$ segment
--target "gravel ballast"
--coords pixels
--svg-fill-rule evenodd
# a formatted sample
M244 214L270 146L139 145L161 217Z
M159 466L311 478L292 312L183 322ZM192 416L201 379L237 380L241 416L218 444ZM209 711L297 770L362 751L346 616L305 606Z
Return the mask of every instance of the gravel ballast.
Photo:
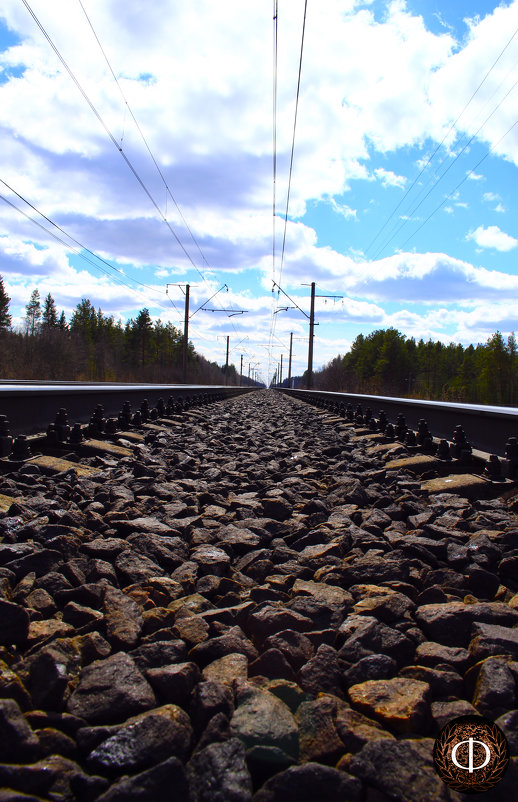
M450 493L429 494L411 471L390 468L390 459L407 454L401 445L382 450L330 415L271 391L259 391L185 413L181 423L149 431L141 444L114 437L132 456L93 455L81 460L99 472L82 479L73 470L54 475L30 463L0 478L0 495L20 498L0 518L0 800L216 802L324 802L432 802L464 799L439 780L432 762L433 739L448 720L469 713L494 719L508 736L512 758L503 782L479 799L515 799L518 779L518 571L518 519L504 499L469 499Z

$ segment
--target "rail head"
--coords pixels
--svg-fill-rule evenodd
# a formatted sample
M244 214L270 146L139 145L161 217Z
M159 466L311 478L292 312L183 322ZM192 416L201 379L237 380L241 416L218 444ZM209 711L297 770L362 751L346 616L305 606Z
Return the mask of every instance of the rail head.
M383 410L394 422L400 413L405 417L407 424L416 430L421 419L426 420L432 433L437 437L451 440L457 426L461 425L469 441L474 448L501 456L505 456L506 444L511 437L518 437L518 408L480 405L360 394L343 393L319 390L297 390L285 388L275 388L284 393L309 402L313 400L325 400L347 405L361 406L364 411L369 407L374 415Z
M33 434L45 431L50 423L54 421L59 408L66 408L71 422L87 423L96 406L102 405L107 416L118 415L125 401L136 407L146 400L155 405L161 397L165 402L171 396L175 398L184 398L205 393L218 396L222 399L256 390L260 388L249 386L242 387L231 385L141 384L97 383L93 384L71 383L31 383L21 384L1 383L0 388L0 414L8 419L10 435Z

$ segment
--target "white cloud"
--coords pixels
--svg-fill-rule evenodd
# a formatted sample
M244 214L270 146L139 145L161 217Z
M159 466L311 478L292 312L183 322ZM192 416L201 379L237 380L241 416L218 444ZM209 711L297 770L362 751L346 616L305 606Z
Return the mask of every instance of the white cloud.
M501 251L508 251L513 249L518 246L518 240L510 235L504 232L497 226L488 226L487 228L480 226L473 231L469 232L466 238L474 241L480 248L492 248Z
M89 0L88 12L130 104L212 272L199 253L142 144L77 2L33 0L31 4L108 126L214 291L228 276L250 270L256 298L235 294L235 303L253 310L235 330L267 332L270 318L272 200L271 115L271 8L258 0L243 5L239 0L218 4L205 0L190 4L159 0L145 6L132 0ZM343 203L344 194L359 180L403 188L407 179L396 171L372 167L380 155L425 145L430 156L480 82L481 65L489 67L518 23L518 1L498 7L483 20L472 21L467 41L460 47L451 33L433 34L403 1L387 5L380 19L369 1L327 0L324 14L309 5L289 217L300 219L311 201L323 201L342 217L334 226L360 218L367 201ZM1 176L79 240L153 286L159 311L166 280L186 280L195 270L18 0L4 0L1 14L22 42L0 55L0 67L27 67L21 77L0 83ZM516 277L475 267L441 253L403 254L371 263L318 245L319 235L309 226L288 221L284 276L288 288L313 280L330 281L334 289L351 294L351 317L381 326L389 319L382 307L383 303L453 305L458 298L468 305L493 300L500 291L517 297ZM95 305L122 315L151 302L102 278L94 279L46 234L5 208L0 208L2 272L15 302L24 305L34 285L51 292L68 312L87 291ZM299 0L285 0L279 11L278 158L277 213L280 218L285 207L303 7ZM458 148L457 136L475 133L493 93L495 106L509 88L510 50L496 67L445 143ZM497 142L514 121L514 105L504 101L479 135L507 160L518 164L518 140L511 135ZM495 226L481 226L470 234L478 246L507 250L518 242ZM215 338L229 321L200 315L194 324L216 354ZM400 324L417 327L412 307ZM209 295L200 278L200 302ZM176 324L182 318L169 305ZM308 296L299 302L308 309Z
M483 200L487 202L493 202L501 200L500 196L496 193L491 192L487 192L483 194Z
M392 186L400 188L404 188L407 182L407 178L405 176L397 175L393 171L387 170L383 168L378 168L374 170L374 172L379 181L380 180L384 187Z
M346 219L357 219L357 210L353 209L348 206L344 204L339 204L334 198L330 198L329 202L333 210L334 211Z

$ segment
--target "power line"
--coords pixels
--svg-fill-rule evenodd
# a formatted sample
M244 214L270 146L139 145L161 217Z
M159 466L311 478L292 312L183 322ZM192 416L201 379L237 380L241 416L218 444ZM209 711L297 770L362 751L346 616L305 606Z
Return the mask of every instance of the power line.
M277 169L277 97L278 75L278 0L274 0L273 5L273 105L272 147L273 169L273 197L272 201L273 205L272 226L272 280L274 283L276 276L276 191ZM275 307L275 299L272 295L271 304L270 327L270 339L268 357L268 375L270 375L272 354L271 353L271 339L274 325Z
M456 130L457 124L464 114L509 46L518 33L518 27L512 35L475 90L455 120L451 125L447 132L412 183L379 230L366 248L365 253L367 254L375 242L389 223L433 160L440 149L453 130ZM376 259L380 252L379 250L374 259ZM381 250L387 246L385 244Z
M302 64L307 12L307 4L308 0L305 0L303 23L301 39L300 54L297 85L293 132L291 151L289 175L285 214L284 219L284 228L282 249L281 260L281 264L279 274L279 282L282 281L282 273L285 249L287 224L290 198L292 176L294 155L295 141L299 101L301 77Z
M212 269L204 255L199 244L187 222L154 155L144 134L130 106L119 81L115 73L104 49L81 0L78 1L104 58L116 84L126 107L133 120L145 146L165 187L167 193L173 202L193 242L197 248L201 257L209 269Z
M89 17L81 1L82 0L78 0L87 21L110 71L120 93L126 107L134 122L144 144L166 189L166 203L167 201L167 194L171 198L186 228L202 259L210 271L214 273L213 269L207 260L201 248L177 202L141 128L132 110L104 49ZM205 283L208 289L210 289L209 285L204 275L194 266ZM232 326L236 334L237 331L232 321ZM232 301L229 306L233 306ZM232 313L228 315L232 318Z
M273 280L275 280L276 239L276 190L277 168L277 96L278 74L278 0L274 0L274 14L273 18L274 22L273 86L273 129L272 133L273 137L272 149L273 153L273 225L272 250Z
M300 50L294 119L288 183L284 221L283 239L279 275L279 283L282 279L282 274L285 251L287 227L291 189L298 110L300 93L301 75L304 46L308 0L305 0ZM278 13L277 2L275 2L274 9L275 13L274 20L275 54L274 65L274 225L274 258L273 283L281 289L275 280L275 195L276 173L276 110L277 88L277 41ZM274 334L276 326L276 313L273 309L275 302L273 298L270 328L270 344ZM269 373L272 359L270 345L269 362Z
M403 244L402 249L427 223L457 191L468 179L502 141L518 124L518 120L516 120L510 128L502 136L488 151L474 166L463 178L457 185L443 200L429 215L423 222L407 239Z
M160 216L195 270L205 283L207 283L205 276L203 275L163 213L149 190L134 167L131 161L113 135L100 114L84 90L76 77L36 15L31 8L27 0L21 0L24 4L51 47L102 126L110 139L122 157ZM127 105L128 109L133 116L128 103ZM237 331L233 322L232 320L232 327ZM109 66L112 74L114 74L110 64ZM93 26L90 24L93 32Z
M414 215L417 210L421 207L424 202L436 188L441 181L462 155L487 123L518 84L518 79L511 87L505 95L476 131L457 154L453 160L444 171L424 196L409 213L410 216ZM403 221L394 233L375 254L374 259L376 259L404 227L409 221L408 219Z
M75 254L90 264L96 269L103 273L110 279L115 281L119 284L126 287L132 291L138 293L142 296L142 292L129 284L117 275L114 275L91 259L75 247L71 245L51 230L25 212L8 199L4 195L0 194L0 199L12 208L61 244L68 250L72 250ZM80 247L108 266L113 271L117 274L125 275L93 252L78 243ZM74 242L78 242L51 220L36 209L32 204L27 204L56 228L62 232ZM159 304L165 309L165 305Z
M103 258L84 245L42 212L4 180L0 178L0 182L28 206L83 250L89 253L104 264L111 270L122 275L126 275L122 271L115 267ZM129 276L130 280L141 286L154 292L160 292L155 288ZM22 214L24 213L19 209ZM19 207L13 207L17 209Z
M104 129L107 135L124 160L136 179L164 222L189 261L200 276L205 281L204 277L167 219L162 212L154 198L123 149L121 144L119 144L104 121L102 117L88 96L69 66L40 21L26 0L22 0L23 3L47 41L78 89L94 114Z

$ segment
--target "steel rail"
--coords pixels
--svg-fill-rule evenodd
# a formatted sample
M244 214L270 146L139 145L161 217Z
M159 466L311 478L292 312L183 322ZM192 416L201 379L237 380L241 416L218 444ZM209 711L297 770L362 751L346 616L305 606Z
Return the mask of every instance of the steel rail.
M21 383L3 381L0 385L0 415L5 415L9 422L9 432L15 436L22 434L28 435L45 431L48 425L53 422L59 409L66 408L71 423L87 423L97 405L103 405L106 416L115 416L120 412L124 402L129 401L135 411L146 398L152 406L162 397L167 404L168 396L178 399L206 393L216 395L222 399L257 389L252 387L209 385L102 383L59 382L27 382Z
M332 392L319 390L293 390L285 388L275 388L282 392L309 402L313 399L325 400L361 406L364 412L369 407L376 418L382 409L393 424L398 414L404 414L406 425L416 430L420 419L426 419L432 435L451 441L456 427L460 424L473 448L499 456L505 456L506 444L510 437L518 437L518 408L466 404L358 394Z

